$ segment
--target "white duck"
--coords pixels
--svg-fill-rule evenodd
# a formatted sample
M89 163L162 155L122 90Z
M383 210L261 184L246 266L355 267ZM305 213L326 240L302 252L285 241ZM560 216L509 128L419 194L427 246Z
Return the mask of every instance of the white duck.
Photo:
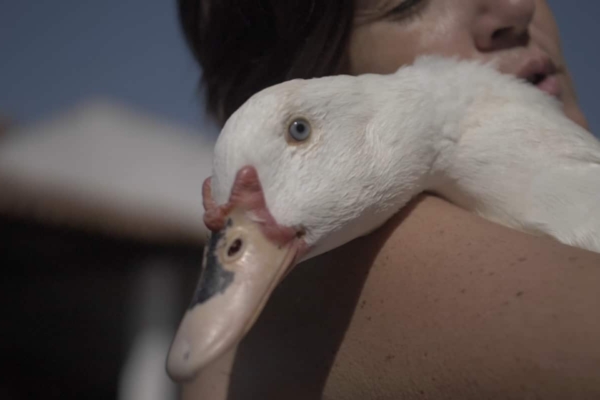
M213 232L196 294L173 342L166 367L174 379L186 379L239 341L255 321L272 290L296 262L330 250L379 227L422 191L434 192L465 209L512 228L536 234L549 235L564 243L600 252L600 143L590 134L563 115L559 102L531 85L478 63L424 56L412 66L403 67L392 75L341 76L285 82L256 94L228 120L216 144L213 177L204 184L205 222Z

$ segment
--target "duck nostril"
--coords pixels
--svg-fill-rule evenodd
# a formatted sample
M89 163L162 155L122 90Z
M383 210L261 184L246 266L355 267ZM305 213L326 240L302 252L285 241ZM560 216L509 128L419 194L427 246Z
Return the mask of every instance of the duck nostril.
M297 230L296 233L296 238L301 239L305 236L306 232L302 227L301 229Z
M227 255L230 257L234 256L235 255L239 252L242 247L243 242L242 241L242 240L238 238L239 239L234 240L234 241L229 247L227 251Z

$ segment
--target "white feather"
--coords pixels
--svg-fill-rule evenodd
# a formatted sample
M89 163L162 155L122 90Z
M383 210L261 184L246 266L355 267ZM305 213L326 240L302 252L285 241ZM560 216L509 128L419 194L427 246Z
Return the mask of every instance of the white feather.
M213 171L213 191L218 204L227 201L236 172L247 164L257 168L268 207L278 223L288 226L302 226L306 232L306 240L313 248L308 257L330 250L379 227L417 194L424 191L435 192L463 208L504 225L527 232L549 235L565 243L600 252L600 143L589 133L571 121L562 113L560 103L531 85L478 63L426 56L390 75L341 76L291 81L268 88L252 97L227 122L216 144ZM298 117L306 118L312 126L311 137L304 143L293 144L287 138L289 122Z

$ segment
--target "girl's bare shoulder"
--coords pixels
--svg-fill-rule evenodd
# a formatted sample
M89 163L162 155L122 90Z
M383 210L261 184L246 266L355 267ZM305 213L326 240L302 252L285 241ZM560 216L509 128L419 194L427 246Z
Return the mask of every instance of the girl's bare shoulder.
M203 373L196 383L187 387L186 392L190 396L212 387L227 399L270 398L308 399L339 398L343 399L437 397L474 399L536 396L546 398L588 398L600 395L600 383L596 373L600 368L600 349L596 344L600 331L600 317L596 310L600 302L600 255L562 245L550 239L531 236L491 223L432 196L422 196L378 231L299 266L276 290L258 321L236 352Z

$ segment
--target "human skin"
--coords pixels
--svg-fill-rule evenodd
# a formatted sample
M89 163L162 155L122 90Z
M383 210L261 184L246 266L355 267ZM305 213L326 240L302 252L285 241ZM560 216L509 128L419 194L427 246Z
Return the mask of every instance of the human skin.
M392 399L433 398L437 399L600 398L600 312L600 255L521 233L484 220L435 197L423 195L377 232L302 264L280 284L256 324L240 346L203 371L194 382L184 386L184 398L216 400L260 399ZM545 0L433 0L416 2L411 13L392 19L383 16L402 2L398 0L357 0L357 18L348 53L348 73L389 73L421 54L433 53L486 61L495 60L503 72L516 74L523 60L548 56L558 67L559 97L569 118L586 127L561 51L556 25Z
M489 222L432 196L422 196L376 232L300 265L276 289L256 324L238 348L201 372L197 379L183 387L184 399L229 400L256 399L325 400L404 399L600 399L600 316L597 310L600 303L600 255L563 245L550 239L531 236Z
M572 80L563 57L557 25L546 1L542 0L386 0L357 0L355 24L349 46L347 72L354 74L371 73L392 73L401 66L413 62L416 57L425 54L435 54L496 63L501 72L517 75L528 62L547 59L556 67L560 90L559 99L563 102L565 113L575 122L587 128L587 123L578 105ZM392 12L401 4L415 4L402 12Z

